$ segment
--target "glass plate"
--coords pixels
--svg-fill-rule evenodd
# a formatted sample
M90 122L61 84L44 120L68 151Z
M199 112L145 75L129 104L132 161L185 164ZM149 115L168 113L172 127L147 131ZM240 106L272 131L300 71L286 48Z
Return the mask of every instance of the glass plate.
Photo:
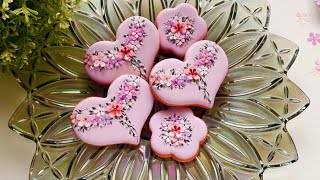
M295 84L288 79L287 72L295 60L298 53L298 46L291 41L273 34L268 31L270 12L269 4L264 0L93 0L86 4L82 4L80 10L75 12L69 29L62 31L56 35L64 38L63 46L49 46L44 49L42 57L35 57L33 62L27 67L21 71L13 72L17 80L27 92L27 98L17 109L9 121L10 128L23 136L32 140L36 143L36 151L31 164L29 178L34 179L262 179L262 174L266 168L283 166L297 161L298 157L295 146L286 128L286 123L302 112L309 104L309 99ZM143 129L143 139L139 147L124 145L101 147L94 147L84 144L74 135L69 119L70 113L77 102L89 96L105 96L108 88L100 87L88 80L84 72L82 63L86 48L97 41L106 40L114 40L116 30L120 23L127 18L134 15L141 15L153 21L161 10L168 7L173 7L182 2L187 2L196 7L199 13L205 20L209 27L207 39L217 42L225 51L228 56L230 65L228 74L218 94L214 107L206 112L199 108L194 108L195 112L207 123L209 130L207 141L201 146L200 153L193 162L185 163L179 163L170 159L163 159L154 155L150 149L148 128ZM155 103L153 112L166 108L161 103ZM159 54L158 59L166 58Z

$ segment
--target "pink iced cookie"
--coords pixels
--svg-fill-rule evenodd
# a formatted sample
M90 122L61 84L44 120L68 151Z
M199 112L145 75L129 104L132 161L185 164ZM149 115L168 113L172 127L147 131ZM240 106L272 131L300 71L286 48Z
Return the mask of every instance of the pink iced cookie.
M144 78L148 77L156 56L159 49L159 36L156 28L153 23L143 17L135 16L127 19L120 25L117 31L117 40L113 42L107 41L101 41L96 43L89 47L85 56L84 62L85 66L85 70L90 78L94 81L105 86L109 84L118 77L125 74L130 74L137 75Z
M188 162L193 160L199 152L199 145L205 142L208 130L206 124L199 118L195 116L190 108L171 108L165 111L161 111L157 113L152 116L149 124L152 134L150 142L151 142L151 147L154 153L160 157L165 158L172 158L180 162Z
M76 135L85 143L97 146L101 146L117 144L127 144L138 145L140 141L140 135L142 128L152 109L154 100L148 84L145 80L137 76L131 75L123 75L118 78L110 85L107 98L91 97L80 102L74 109L71 118L72 126Z
M162 61L155 65L150 74L150 82L151 88L155 97L165 104L171 106L198 106L209 109L213 106L216 94L228 71L228 59L222 48L211 41L203 40L192 45L187 52L185 59L185 63L177 59L167 59Z
M204 39L207 33L207 27L206 23L198 14L197 10L192 6L186 3L182 3L175 8L169 8L161 11L157 17L157 21L156 22L158 29L160 40L160 48L162 52L167 53L172 53L179 57L183 57L190 46L194 43L200 40Z

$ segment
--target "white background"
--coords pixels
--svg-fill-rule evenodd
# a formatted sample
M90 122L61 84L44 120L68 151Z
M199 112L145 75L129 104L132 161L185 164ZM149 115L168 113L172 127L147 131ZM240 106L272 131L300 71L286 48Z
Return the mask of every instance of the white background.
M313 69L315 65L315 60L320 57L320 43L316 46L311 45L307 40L309 32L316 32L320 33L320 9L315 4L314 0L269 0L271 7L271 14L270 31L287 38L300 45L300 53L295 63L289 72L290 79L294 82L308 95L311 100L311 106L303 113L288 123L288 129L296 145L299 155L299 161L295 164L279 168L267 170L264 174L264 179L269 180L279 180L288 179L293 180L308 179L320 179L320 120L318 115L320 115L319 109L320 105L320 72L316 73ZM10 130L7 125L8 120L15 110L25 97L23 89L16 83L14 79L0 74L0 171L0 179L17 179L21 180L28 179L28 173L31 160L35 150L35 144L31 141L21 137L16 133ZM306 23L297 22L296 13L302 10L308 14L310 21Z

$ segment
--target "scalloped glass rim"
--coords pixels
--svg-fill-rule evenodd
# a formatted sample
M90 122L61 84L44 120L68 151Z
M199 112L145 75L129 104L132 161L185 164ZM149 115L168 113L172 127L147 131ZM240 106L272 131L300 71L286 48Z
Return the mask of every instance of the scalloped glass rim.
M13 71L14 76L28 94L27 98L17 109L9 121L9 127L19 134L36 142L37 146L36 152L31 165L29 179L76 179L80 178L97 179L119 179L123 178L158 179L172 178L179 179L197 179L205 177L212 179L262 179L262 174L266 168L283 166L297 161L298 157L294 143L286 128L286 123L304 111L310 104L308 97L292 82L287 78L287 73L297 57L299 50L298 46L290 41L281 37L270 33L267 28L270 20L270 6L265 0L230 0L226 1L216 0L206 1L190 0L186 1L195 6L206 21L209 27L207 39L215 41L225 50L228 56L230 65L228 74L220 90L214 107L206 112L203 117L209 128L208 141L201 147L199 156L192 162L183 164L169 159L162 159L155 156L152 152L147 138L141 141L140 147L133 147L124 145L105 147L93 147L84 144L75 137L70 126L69 116L72 109L77 102L86 97L95 95L100 96L106 96L107 89L96 85L88 80L83 70L82 59L86 48L91 44L97 41L114 39L114 33L121 21L134 14L142 15L154 21L157 13L164 7L172 7L184 1L180 0L161 0L157 1L139 0L92 0L87 4L83 4L80 11L76 12L71 22L71 27L56 34L65 38L64 47L48 46L43 52L43 61L34 60L29 66L18 72ZM162 104L155 103L154 111L165 108ZM149 137L149 132L145 128L143 137ZM194 108L197 114L202 114L202 109ZM166 58L160 54L159 59Z

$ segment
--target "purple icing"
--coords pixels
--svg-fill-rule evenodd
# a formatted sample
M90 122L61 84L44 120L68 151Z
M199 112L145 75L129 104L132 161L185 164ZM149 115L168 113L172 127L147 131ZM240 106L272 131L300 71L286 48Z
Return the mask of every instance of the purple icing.
M159 49L159 36L156 28L152 22L143 17L137 16L133 16L133 17L126 19L119 27L117 31L117 40L113 42L107 41L101 41L90 46L84 58L85 69L89 77L96 82L103 85L107 85L109 84L118 77L124 74L128 74L137 75L146 79L148 77L154 61Z
M213 41L203 40L193 44L189 49L186 54L184 63L177 59L166 59L156 64L152 70L149 80L152 89L157 98L167 105L174 106L200 106L206 108L212 108L216 94L228 71L228 59L222 48L215 44Z
M208 42L203 45L198 54L193 58L194 62L191 64L187 63L182 69L178 68L178 69L173 68L169 69L163 69L159 70L150 76L150 81L151 85L155 87L158 91L164 88L173 89L182 89L188 85L188 84L192 83L198 86L199 90L203 92L204 99L211 103L210 97L210 93L207 91L205 79L208 73L209 69L213 67L216 60L218 60L217 56L218 50L215 46L217 45L213 42Z
M160 41L160 50L165 53L172 53L180 58L184 57L185 54L190 46L194 43L200 40L204 39L207 33L207 27L206 23L198 14L197 10L192 5L185 3L183 3L174 8L168 8L160 12L157 18L156 22L158 29Z

